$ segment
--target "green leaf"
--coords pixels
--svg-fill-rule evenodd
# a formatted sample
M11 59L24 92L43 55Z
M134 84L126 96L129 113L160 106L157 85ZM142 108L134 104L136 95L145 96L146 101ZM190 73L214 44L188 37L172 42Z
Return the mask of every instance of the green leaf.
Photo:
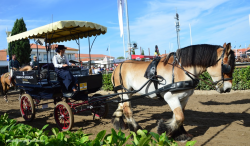
M135 141L133 141L135 144L136 145L140 144L139 143L138 138L137 140L136 133L135 132L131 132L132 135L133 133L133 140Z
M102 140L106 133L106 130L103 130L99 132L96 137L97 140L100 141Z
M149 135L147 137L140 139L138 146L144 146L149 145L149 143L151 139L151 137L153 136Z
M186 146L194 146L197 141L198 140L194 141L188 141L186 144Z
M41 128L42 131L48 127L49 125L50 124L45 124L47 125L43 126L42 130Z
M9 125L4 126L1 130L0 133L6 133L4 132L8 129Z
M159 134L153 133L155 132L150 132L150 136L151 134L157 141L158 143L159 141L159 136L160 138Z
M80 143L82 143L82 144L88 141L89 141L89 140L88 136L85 136L80 139Z
M41 141L43 141L47 142L49 140L48 137L49 136L42 135L40 138Z
M57 136L58 132L59 134L59 129L57 128L52 128L52 131L55 136Z
M112 133L112 139L113 143L117 143L117 136L116 132L113 128L111 129Z
M146 134L140 129L137 131L137 134L142 136L142 138L147 138Z
M62 142L64 138L64 133L63 132L59 132L61 133L57 134L57 139L61 140Z

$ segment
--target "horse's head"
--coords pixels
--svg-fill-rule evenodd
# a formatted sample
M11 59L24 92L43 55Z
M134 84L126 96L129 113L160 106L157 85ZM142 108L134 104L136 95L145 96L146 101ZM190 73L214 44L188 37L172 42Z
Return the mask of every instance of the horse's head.
M223 46L223 47L218 48L217 51L217 63L214 65L207 68L207 72L209 73L213 80L217 91L220 93L230 92L230 91L232 87L232 75L234 70L235 64L235 58L234 51L231 50L231 43L226 44L225 42Z

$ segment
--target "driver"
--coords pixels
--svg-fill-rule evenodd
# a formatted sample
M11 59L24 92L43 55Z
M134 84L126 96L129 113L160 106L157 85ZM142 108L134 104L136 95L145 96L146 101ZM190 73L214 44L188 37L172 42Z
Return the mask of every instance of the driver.
M56 54L53 58L53 62L55 69L56 72L58 77L62 80L65 86L68 91L71 89L75 92L77 91L77 87L76 89L77 83L77 79L73 77L72 73L71 73L67 67L68 66L75 66L75 64L73 64L69 63L69 62L65 55L64 55L66 47L63 46L65 45L59 45L56 48L57 56Z
M12 81L13 83L12 79L13 73L13 69L16 70L20 69L20 65L16 58L16 56L14 53L12 56L12 61L11 59L9 63L10 75L9 77L10 81L10 86L11 88L13 86Z

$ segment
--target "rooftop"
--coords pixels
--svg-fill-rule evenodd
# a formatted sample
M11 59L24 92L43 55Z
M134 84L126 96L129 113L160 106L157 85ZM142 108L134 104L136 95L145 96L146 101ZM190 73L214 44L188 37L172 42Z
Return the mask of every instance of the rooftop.
M30 48L33 49L37 49L37 45L32 43L31 45L30 43ZM74 51L78 51L78 49L72 48L65 46L67 49L67 50ZM58 46L58 44L55 44L51 45L51 48L53 49ZM38 45L38 49L45 49L45 46Z

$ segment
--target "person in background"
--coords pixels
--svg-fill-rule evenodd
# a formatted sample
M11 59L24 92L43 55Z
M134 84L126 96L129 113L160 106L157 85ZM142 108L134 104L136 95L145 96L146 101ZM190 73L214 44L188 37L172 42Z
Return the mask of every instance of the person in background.
M11 59L9 63L10 75L9 77L10 81L10 87L14 86L12 84L12 82L13 70L17 70L20 69L20 65L16 58L16 56L14 53L12 56L12 61Z
M155 47L155 51L154 56L160 56L159 50L157 44Z
M91 67L92 73L93 74L95 74L95 70L94 66Z
M33 60L31 63L31 67L35 70L37 70L39 66L37 59L37 56L35 56L34 55Z
M58 77L63 81L63 83L68 91L70 90L70 88L74 91L72 92L76 92L77 90L76 85L77 87L77 78L74 77L67 67L71 65L71 66L75 66L75 64L73 64L69 63L69 62L65 55L64 55L66 47L63 46L65 45L59 45L56 48L57 55L54 56L52 60L53 60L54 67Z

